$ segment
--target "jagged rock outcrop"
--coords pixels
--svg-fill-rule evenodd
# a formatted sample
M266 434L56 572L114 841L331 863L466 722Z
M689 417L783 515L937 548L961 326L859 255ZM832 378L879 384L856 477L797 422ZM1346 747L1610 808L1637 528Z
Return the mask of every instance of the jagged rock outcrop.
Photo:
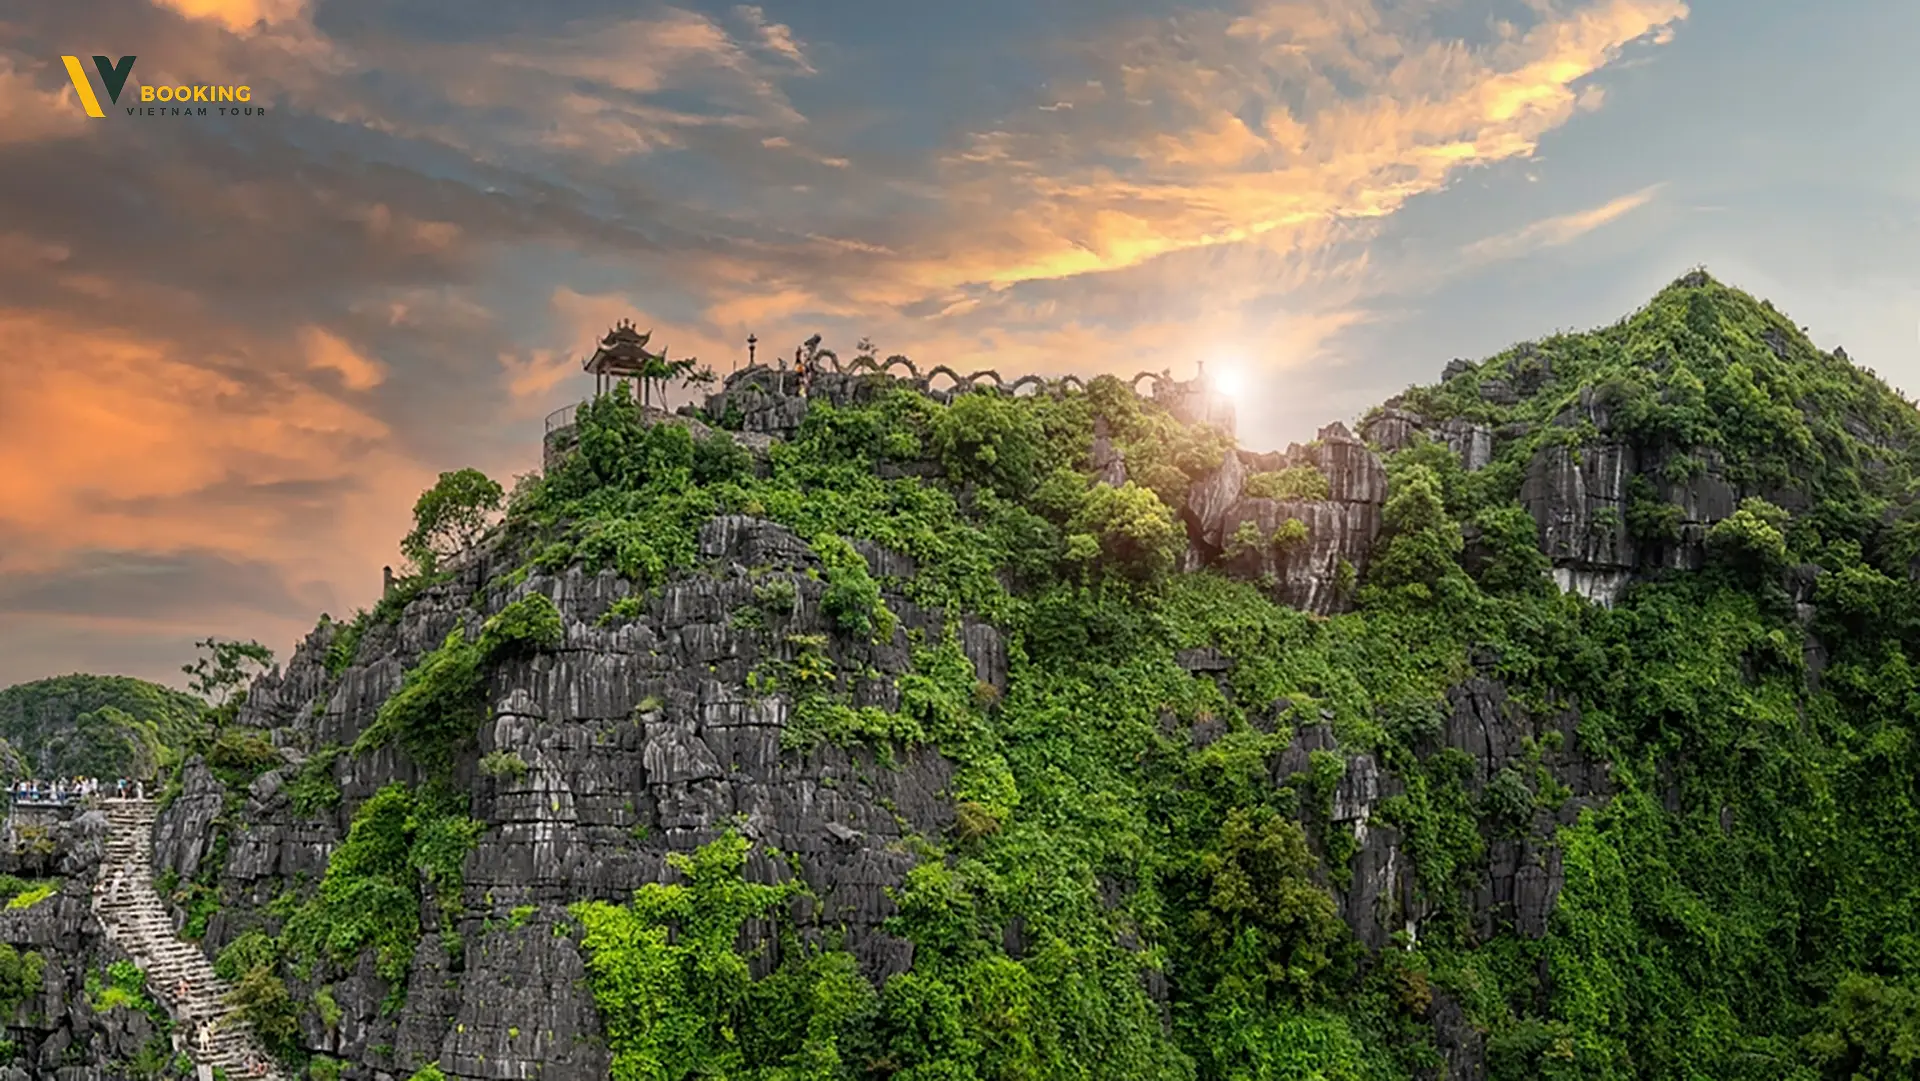
M1619 430L1606 397L1589 386L1553 421L1555 427L1575 434L1573 439L1545 441L1527 464L1521 499L1539 528L1541 548L1552 560L1554 576L1561 589L1611 604L1639 571L1660 567L1696 569L1703 563L1706 530L1735 510L1739 495L1726 478L1720 456L1710 449L1642 445ZM1673 508L1670 533L1663 537L1635 536L1630 527L1636 498Z
M1692 570L1702 566L1707 529L1736 510L1741 494L1728 478L1722 456L1710 448L1644 444L1620 429L1605 393L1584 386L1573 403L1551 420L1552 438L1539 442L1525 463L1519 499L1536 522L1541 550L1548 555L1559 588L1610 605L1636 576L1661 568ZM1524 422L1495 426L1455 417L1434 422L1395 400L1369 416L1362 429L1367 441L1387 452L1405 448L1421 437L1445 443L1469 472L1489 466L1500 447L1529 436L1535 429ZM1523 352L1509 365L1513 378L1480 378L1482 398L1512 405L1515 381L1530 394L1549 373L1541 358ZM1662 508L1663 531L1658 537L1634 534L1636 501L1644 508ZM1456 361L1445 370L1448 380L1472 371L1473 366ZM1768 493L1769 497L1792 501L1791 493Z
M436 905L422 906L425 931L403 1010L391 1017L379 1008L391 991L367 964L331 985L344 1016L331 1028L308 1016L307 1046L397 1072L438 1060L452 1077L519 1078L536 1063L547 1081L605 1077L607 1052L576 944L553 930L569 903L590 899L624 902L640 884L669 880L666 853L691 850L733 827L757 845L748 873L765 882L788 878L788 866L758 853L763 844L790 855L813 894L812 923L845 930L847 945L876 979L908 967L911 947L880 929L913 856L898 842L909 834L940 836L951 825L950 765L930 748L906 752L884 767L868 752L826 745L805 753L781 752L788 703L749 691L749 672L779 656L789 635L831 634L818 606L826 585L806 574L818 561L799 536L764 520L729 515L708 521L698 537L707 572L650 591L638 619L603 618L633 587L613 573L535 573L517 586L492 581L498 569L484 555L409 606L398 624L369 630L353 663L334 680L320 667L332 633L325 628L303 643L284 672L255 682L240 721L271 730L291 755L354 742L413 663L457 624L472 624L532 591L552 597L564 618L563 646L501 667L487 687L493 716L480 733L478 752L518 755L525 775L488 776L469 762L457 777L486 828L466 862L457 926L441 927ZM316 881L345 834L351 809L390 781L415 779L412 768L391 750L336 761L342 806L307 818L296 813L282 783L296 765L262 775L234 829L219 879L234 901L211 919L205 945L213 953L252 927L278 927L270 904L292 883ZM874 674L852 688L855 704L898 705L892 678L910 669L908 635L936 643L946 631L944 617L889 593L900 624L893 641L869 645L831 636L839 670ZM187 879L205 873L208 826L221 792L211 773L196 763L157 826L156 864ZM989 625L963 619L954 631L984 685L1005 689L1007 658L998 632ZM876 548L870 555L876 575L911 574L912 562ZM792 587L774 611L765 598L776 580ZM515 922L508 913L526 905L537 914Z
M323 664L337 629L316 631L286 670L256 683L239 720L273 735L283 759L245 789L243 814L205 763L191 763L159 829L154 858L169 875L218 881L226 906L208 924L210 953L254 928L279 929L288 905L323 876L356 807L389 782L422 780L395 750L345 755L425 652L532 593L551 598L562 617L560 644L486 668L486 716L454 775L483 830L463 865L458 897L423 895L406 987L390 987L371 960L321 974L339 1017L303 1016L305 1045L349 1061L352 1081L404 1074L433 1061L458 1079L603 1078L611 1062L567 909L580 900L622 901L639 885L672 879L668 860L734 829L754 843L747 874L757 882L803 879L811 895L795 907L806 933L837 932L876 983L910 969L913 948L887 931L896 889L916 862L914 838L957 833L952 763L923 745L882 762L863 750L794 744L803 713L757 678L801 648L830 648L849 704L897 708L910 648L952 632L971 662L981 703L1007 689L1008 648L993 625L921 609L907 599L917 562L866 540L853 541L901 624L887 642L852 641L822 615L821 564L804 538L760 518L726 514L698 530L698 567L638 592L617 574L544 569L484 551L408 605L396 623L370 627L342 672ZM1556 687L1507 691L1494 649L1445 638L1460 659L1402 703L1397 684L1360 708L1394 716L1354 717L1351 692L1297 713L1285 697L1259 709L1233 698L1248 674L1222 646L1183 639L1173 661L1191 677L1215 680L1235 708L1184 713L1192 748L1259 746L1251 778L1316 798L1293 804L1326 865L1315 870L1358 940L1377 952L1442 928L1460 941L1544 936L1567 880L1555 831L1612 797L1613 773L1580 739L1580 716ZM1183 563L1261 582L1277 601L1320 615L1344 610L1382 529L1387 473L1379 453L1437 440L1502 504L1517 494L1562 587L1609 603L1636 574L1700 564L1707 528L1733 512L1739 493L1720 458L1703 448L1648 445L1618 420L1606 396L1588 388L1549 418L1550 357L1523 346L1496 372L1449 364L1448 377L1475 379L1437 407L1469 415L1430 419L1401 401L1368 418L1364 443L1339 423L1280 453L1233 452L1189 486L1178 510L1189 540ZM875 370L816 370L804 399L794 373L760 369L731 380L704 411L750 447L795 434L813 402L858 403L899 382L940 398L909 363L904 381ZM1489 1024L1440 991L1425 1010L1450 1076L1485 1077ZM322 754L342 795L338 807L301 813L291 794ZM1088 449L1095 481L1125 484L1127 459L1101 422ZM1813 626L1814 572L1802 569L1788 583L1802 625ZM1389 622L1274 620L1331 638ZM1103 904L1118 908L1131 886L1103 867L1090 873ZM1013 958L1027 952L1029 926L1016 915L996 932ZM1445 823L1448 849L1416 872L1412 854ZM1650 506L1671 508L1659 537L1635 528ZM1524 546L1526 519L1508 504L1494 508L1520 530L1496 538ZM1335 737L1336 717L1368 729L1363 747ZM1165 1004L1172 967L1143 977L1148 992ZM1048 386L982 372L1007 394ZM1162 732L1178 751L1182 722L1163 704ZM1821 653L1809 632L1806 668L1817 682ZM912 476L917 464L888 462L884 477ZM1179 408L1212 419L1189 388ZM1324 480L1325 496L1282 498L1252 492L1314 492ZM693 414L665 419L710 434Z
M91 904L99 870L106 858L109 830L105 817L98 812L72 807L43 810L39 817L57 819L46 824L45 844L0 852L0 871L10 874L52 875L53 894L23 906L0 905L0 940L40 969L40 986L14 1010L6 1028L12 1051L3 1073L10 1081L97 1081L132 1076L187 1077L170 1059L184 1047L176 1038L185 1030L175 1023L170 1037L168 1014L151 1015L137 1003L99 995L110 963L135 960L111 940Z
M1231 453L1215 471L1191 485L1184 514L1192 541L1184 564L1187 570L1218 562L1234 574L1267 583L1276 601L1321 614L1342 610L1350 603L1351 585L1366 565L1379 532L1387 481L1381 460L1338 421L1320 430L1315 443L1274 454ZM1245 494L1250 475L1302 465L1311 465L1327 479L1327 499L1278 499ZM1306 533L1303 541L1277 545L1270 540L1290 519L1303 523ZM1238 542L1249 524L1262 540L1250 546Z
M1127 466L1124 451L1113 443L1106 419L1096 416L1090 458L1096 481L1115 487L1123 486L1128 478Z
M1552 839L1557 826L1575 821L1581 810L1604 801L1614 792L1607 764L1586 750L1577 733L1579 714L1570 708L1540 714L1511 699L1499 682L1478 674L1450 688L1433 732L1421 743L1422 758L1449 749L1465 756L1468 766L1465 789L1478 800L1496 778L1509 786L1517 780L1533 795L1542 776L1566 787L1567 797L1553 809L1529 806L1507 831L1491 840L1485 870L1469 895L1475 933L1484 939L1507 928L1532 938L1543 935L1564 879ZM1365 753L1348 756L1331 804L1330 823L1352 830L1357 845L1348 882L1335 884L1344 920L1370 948L1383 948L1395 932L1405 931L1416 938L1431 910L1415 886L1412 864L1403 850L1401 830L1376 820L1380 802L1404 792L1405 782ZM1313 751L1337 752L1340 746L1325 720L1296 726L1291 743L1272 765L1275 784L1309 770Z
M1492 462L1495 434L1492 427L1462 418L1452 418L1436 423L1397 405L1389 405L1377 411L1362 424L1362 439L1386 452L1404 449L1422 437L1444 443L1461 461L1463 468L1470 472L1484 468Z

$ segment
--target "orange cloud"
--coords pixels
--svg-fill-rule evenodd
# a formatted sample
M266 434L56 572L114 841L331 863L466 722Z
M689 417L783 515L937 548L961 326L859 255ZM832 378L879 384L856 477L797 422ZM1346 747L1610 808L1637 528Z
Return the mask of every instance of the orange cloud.
M8 358L9 392L0 399L0 532L9 537L8 569L54 568L73 550L169 552L206 551L280 567L290 582L330 581L362 594L376 586L379 561L403 530L412 498L432 480L432 473L396 450L386 424L286 374L232 357L193 355L165 341L46 313L0 309L0 354ZM323 507L282 494L313 488Z
M371 240L411 253L439 253L453 248L462 236L458 226L449 222L419 220L397 214L382 202L367 206L347 208L347 214L363 223Z
M154 0L155 6L174 11L189 18L207 20L239 33L250 32L262 25L294 21L306 15L307 0Z
M302 0L154 0L178 13L166 62L245 72L290 109L467 154L486 181L431 179L430 195L360 185L418 180L385 157L376 181L329 163L290 187L243 167L206 203L198 172L158 169L141 179L156 201L206 208L206 235L290 238L324 228L337 277L315 295L347 307L345 319L307 311L280 328L220 326L221 300L89 262L83 236L0 233L0 263L39 288L84 296L107 323L0 308L0 351L10 371L0 402L0 531L8 564L56 567L82 549L204 550L268 562L293 583L328 582L350 597L369 598L417 493L448 463L417 461L372 406L404 381L401 358L419 343L457 343L495 361L499 411L474 422L524 421L588 391L578 361L617 318L633 318L676 356L697 355L724 374L754 332L768 361L817 330L845 355L860 334L924 362L1014 371L1132 374L1214 355L1241 356L1261 394L1343 362L1329 343L1367 318L1378 277L1363 244L1412 198L1443 189L1473 167L1530 157L1546 135L1603 99L1592 79L1633 43L1662 44L1689 12L1683 0L1524 0L1526 16L1470 46L1436 31L1430 6L1367 0L1245 0L1234 10L1109 26L1059 52L1061 79L1018 107L916 161L854 149L859 118L803 115L787 91L828 56L752 6L718 17L668 7L478 46L331 40L312 26ZM523 338L487 307L518 249L550 244L542 253L620 255L632 274L579 292L543 280L549 329ZM85 120L56 71L0 51L0 142L85 135ZM1653 189L1479 242L1480 258L1565 242L1647 204ZM630 159L665 148L692 167L726 168L730 183L675 204L676 172L657 184ZM135 301L189 314L194 342L174 340L142 323ZM536 197L468 198L493 182ZM733 188L753 193L747 206L721 206ZM382 72L379 98L355 73Z
M308 326L301 329L300 337L309 368L334 371L339 375L344 386L352 390L367 390L380 385L385 380L385 369L383 365L359 352L338 336L318 327Z
M1537 25L1477 51L1459 42L1408 40L1372 4L1347 0L1265 2L1231 22L1222 38L1195 28L1175 49L1163 27L1104 45L1128 100L1105 122L1087 122L1088 108L1055 111L1038 120L981 133L946 160L955 204L969 223L993 221L994 228L953 234L940 258L908 268L908 282L927 288L1070 277L1134 265L1182 249L1228 243L1343 217L1389 215L1414 195L1437 189L1462 168L1530 155L1541 137L1580 108L1580 81L1612 61L1627 44L1665 30L1688 14L1683 0L1607 0L1569 14L1549 7ZM1104 80L1072 92L1095 104L1113 106ZM1343 96L1333 90L1333 71L1358 84L1360 94ZM1250 111L1266 115L1261 131L1241 120ZM1287 104L1288 90L1308 103L1301 109ZM1170 109L1180 118L1171 125L1159 118Z

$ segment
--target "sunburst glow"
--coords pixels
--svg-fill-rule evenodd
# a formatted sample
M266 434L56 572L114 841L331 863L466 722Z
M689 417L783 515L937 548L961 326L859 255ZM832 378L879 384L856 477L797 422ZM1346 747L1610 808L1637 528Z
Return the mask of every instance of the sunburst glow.
M1207 373L1211 388L1218 393L1231 398L1238 397L1247 390L1247 381L1243 368L1236 358L1218 358L1207 365Z

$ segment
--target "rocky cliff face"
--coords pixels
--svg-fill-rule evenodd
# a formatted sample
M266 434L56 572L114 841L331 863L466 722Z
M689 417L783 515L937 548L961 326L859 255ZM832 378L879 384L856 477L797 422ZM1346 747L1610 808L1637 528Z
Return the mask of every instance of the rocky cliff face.
M111 944L91 907L91 893L108 831L103 817L96 813L70 816L35 836L36 843L0 853L0 871L46 882L52 893L25 906L0 905L0 993L24 992L11 1006L7 1047L0 1075L10 1081L77 1081L138 1076L175 1078L192 1076L184 1060L176 1061L168 1017L146 995L105 996L103 988L112 984L108 965L129 960Z
M1519 499L1536 522L1541 550L1549 556L1557 586L1603 604L1612 604L1637 575L1660 568L1694 570L1702 566L1707 529L1734 512L1743 494L1728 480L1722 456L1713 448L1645 442L1621 430L1603 392L1583 386L1574 402L1550 419L1555 438L1540 441L1525 461ZM1470 473L1492 464L1497 449L1524 441L1536 428L1525 421L1497 427L1459 417L1431 421L1397 401L1371 415L1362 429L1367 441L1386 451L1400 450L1423 438L1445 443ZM1659 535L1636 534L1632 527L1636 498L1655 508L1666 508ZM1477 394L1490 405L1515 402L1511 379L1482 376ZM1449 378L1469 370L1450 365ZM1782 498L1777 487L1763 493Z
M1282 453L1231 453L1216 471L1192 487L1186 512L1191 536L1185 567L1190 570L1217 563L1236 575L1264 582L1277 602L1321 615L1344 610L1350 605L1353 584L1364 570L1381 527L1381 512L1386 496L1386 474L1379 458L1338 421L1322 429L1312 446L1293 445ZM1325 499L1283 499L1246 495L1246 483L1253 474L1303 466L1310 466L1326 479L1329 491ZM1235 544L1236 536L1251 525L1259 538L1270 539L1290 520L1305 526L1304 540L1293 544Z
M341 1012L333 1021L304 1015L302 1045L346 1061L351 1076L400 1075L436 1061L451 1076L480 1079L606 1077L610 1054L566 912L578 900L624 901L641 884L672 880L665 855L694 849L730 829L796 858L791 864L754 854L748 876L772 882L797 874L812 890L808 921L841 929L868 976L879 982L912 966L912 946L882 929L913 859L904 840L945 834L953 823L952 764L925 747L891 763L835 746L783 751L790 701L750 691L756 669L783 657L795 635L831 640L837 669L867 673L852 689L855 704L898 707L897 677L909 671L908 642L937 640L945 620L889 590L900 625L891 642L867 646L836 633L820 612L819 559L802 539L770 521L723 515L699 530L699 570L646 594L636 614L614 608L641 598L614 573L535 572L510 585L510 564L484 552L406 606L397 622L371 629L338 673L324 664L336 629L327 626L301 644L287 668L254 684L239 722L272 734L283 763L257 776L240 804L198 759L156 826L155 870L180 881L213 881L224 902L208 923L204 946L211 957L252 929L276 933L285 921L281 898L311 888L346 835L352 810L386 784L421 778L394 750L333 758L339 805L302 815L289 790L311 757L354 744L415 663L457 626L468 629L529 593L551 597L565 621L562 646L504 666L488 679L489 718L455 776L485 828L467 861L455 918L423 901L420 938L404 988L389 986L369 960L291 989L303 998L324 987ZM1280 453L1235 452L1189 489L1187 569L1213 565L1263 585L1277 601L1316 614L1345 610L1380 532L1387 477L1379 455L1338 422ZM1375 820L1381 802L1402 792L1403 781L1365 752L1348 757L1329 818L1357 841L1348 879L1329 883L1355 936L1377 950L1399 931L1416 939L1435 902L1418 888L1400 830ZM1558 811L1563 820L1606 793L1605 770L1579 747L1571 710L1538 717L1510 702L1500 684L1477 677L1455 687L1429 749L1456 748L1472 761L1469 791L1477 796L1501 773L1542 766L1535 743L1551 732L1560 745L1543 766L1577 796ZM1497 841L1472 890L1472 911L1481 930L1542 934L1561 882L1549 813ZM753 449L795 433L809 402L792 394L793 373L764 372L713 397L708 414L733 412L734 438ZM1584 508L1620 489L1620 468L1567 460L1560 473L1540 468L1551 515ZM1326 721L1280 709L1270 723L1295 726L1292 743L1271 765L1276 784L1306 769L1312 752L1340 750ZM1007 650L993 625L964 619L956 630L983 686L1006 690ZM1250 476L1308 466L1326 479L1326 498L1280 499L1246 494ZM813 399L856 405L887 385L877 376L821 372ZM1494 438L1482 425L1436 425L1469 470L1486 465ZM910 579L913 561L864 542L860 550L881 581ZM1097 428L1092 453L1099 480L1125 482L1126 461ZM1404 443L1422 422L1400 411L1366 429L1378 444ZM1462 1024L1447 1048L1465 1077L1481 1069L1478 1037ZM1305 540L1288 546L1235 546L1248 526L1269 538L1291 520L1305 525ZM762 611L770 582L790 583L792 600L765 625L740 613ZM522 775L488 775L477 761L508 753L526 766ZM571 450L565 430L548 443L549 466ZM1566 561L1598 558L1590 545L1554 550ZM1550 538L1579 535L1579 524L1555 526Z
M210 922L205 945L212 954L252 928L278 929L273 903L290 885L317 880L346 831L350 809L392 780L414 780L414 770L391 752L339 757L334 773L344 797L339 808L310 818L295 811L286 784L315 749L353 744L412 663L463 620L477 620L534 591L555 599L566 625L563 647L498 671L487 688L493 715L457 776L486 827L467 863L457 922L443 925L437 906L423 907L425 929L401 1012L381 1010L392 990L366 965L330 985L345 1016L329 1027L310 1017L307 1046L353 1062L404 1072L438 1060L450 1074L476 1078L602 1078L608 1056L576 945L554 929L572 901L625 901L640 884L669 880L666 853L693 849L729 829L798 858L792 866L756 855L749 873L770 882L798 873L818 900L809 918L845 930L848 944L876 980L907 968L912 948L880 930L912 858L899 842L910 835L942 835L952 821L948 762L925 748L890 763L835 746L782 753L787 702L751 692L749 675L798 635L828 635L841 669L868 673L855 693L861 702L897 707L895 678L909 669L908 642L941 638L944 619L894 594L887 599L901 621L892 642L866 646L833 635L821 615L817 558L801 540L777 525L750 518L721 516L699 532L704 572L650 594L636 618L604 617L632 588L614 574L535 574L513 587L491 580L495 566L484 556L468 564L454 581L413 602L397 624L362 642L355 662L334 678L321 664L330 642L324 632L303 643L284 673L255 684L241 721L273 731L287 762L254 781L217 875L229 902ZM156 827L156 868L186 880L201 875L223 799L220 783L197 762ZM994 627L964 620L955 630L983 685L1005 688L1007 657ZM770 617L778 633L744 626L739 613L759 609L770 582L792 583L790 606ZM512 753L527 765L523 777L487 776L474 760L493 752ZM912 573L903 558L870 547L874 569Z
M420 935L397 988L370 953L289 976L296 1001L325 994L336 1010L301 1012L299 1045L344 1060L351 1081L400 1077L431 1063L460 1079L605 1078L613 1055L568 906L676 879L669 861L734 830L753 843L746 874L754 882L804 881L810 894L790 913L809 936L840 936L871 983L925 970L896 923L901 886L939 842L955 866L991 854L955 797L969 767L962 750L896 742L892 754L808 739L792 693L767 688L766 676L823 649L847 706L899 710L916 649L952 634L965 656L1023 809L1108 862L1077 865L1099 896L1073 933L1165 953L1112 979L1154 1000L1130 1021L1181 1040L1169 1018L1209 1008L1188 983L1211 960L1194 942L1235 889L1203 878L1238 858L1217 819L1277 808L1305 825L1258 852L1284 864L1287 836L1310 848L1310 881L1364 950L1342 995L1406 964L1456 964L1445 982L1409 968L1392 990L1400 1039L1427 1041L1399 1075L1518 1079L1602 1043L1650 1055L1617 1000L1567 1021L1555 999L1568 971L1647 937L1611 907L1608 943L1555 935L1556 915L1584 902L1629 907L1628 866L1696 874L1640 852L1612 811L1673 814L1661 836L1713 820L1702 851L1744 827L1729 806L1751 779L1729 771L1708 783L1670 740L1724 740L1705 768L1736 770L1769 747L1767 732L1805 729L1834 711L1804 707L1829 658L1813 635L1820 568L1764 566L1750 595L1686 594L1673 604L1721 603L1715 641L1660 638L1647 657L1621 661L1672 621L1631 626L1627 585L1704 564L1708 531L1754 494L1794 510L1805 472L1736 470L1725 434L1688 417L1647 420L1687 392L1684 380L1640 396L1574 371L1598 353L1577 343L1449 366L1442 386L1389 403L1353 432L1339 423L1280 453L1233 452L1180 465L1178 505L1127 504L1176 515L1183 571L1213 570L1164 611L1139 592L1100 608L1083 554L1043 567L1068 627L1001 606L1001 623L914 603L928 567L866 540L854 543L899 625L879 643L851 634L828 614L830 563L754 494L699 524L692 559L649 585L495 544L337 649L340 627L326 624L249 694L238 724L270 738L277 756L241 793L204 760L190 762L157 830L156 867L173 881L205 883L218 898L203 944L212 956L256 929L278 934L347 841L356 813L387 785L427 778L397 749L348 752L432 651L531 596L550 598L561 619L557 642L484 669L484 717L450 771L480 828L453 897L418 895ZM1426 583L1348 616L1384 530L1390 456L1425 442L1464 502L1469 546L1491 510L1525 556L1519 582L1480 582L1472 558L1445 564L1461 616ZM757 457L731 484L767 479L815 402L858 406L895 382L872 370L819 370L805 399L793 374L760 369L730 380L699 416L650 417L729 436ZM1115 488L1167 464L1102 418L1088 424L1084 473ZM1716 687L1774 682L1724 711L1710 693L1656 694L1631 669L1698 647L1685 676ZM1013 502L931 459L877 463L885 484L937 476L957 508ZM1014 967L1029 960L1034 930L1023 913L984 929L981 950ZM1035 545L1073 549L1057 534L1093 528L1064 513L1014 522ZM1035 657L1068 669L1115 643L1152 642L1154 658L1098 656L1056 687ZM1203 397L1161 387L1154 399L1201 424L1222 420ZM1049 855L1030 831L996 851L1025 868ZM1543 556L1559 589L1628 610L1605 615L1547 590L1534 571ZM1458 551L1452 506L1431 514L1450 535L1422 553ZM757 971L779 962L781 944L756 922L744 939L772 947ZM1776 628L1758 593L1784 593L1792 617ZM888 1076L898 1048L866 1049L866 1070ZM1850 414L1839 430L1885 440L1879 424ZM576 453L564 428L548 444L550 467ZM1294 923L1260 932L1280 941L1312 922L1304 902ZM915 552L933 564L953 549L945 533ZM1009 394L1062 389L992 377ZM1116 793L1165 801L1139 816ZM1496 940L1506 952L1479 968L1473 951ZM1581 1066L1606 1078L1625 1050ZM1151 733L1100 741L1136 719ZM910 365L905 383L942 399ZM318 775L338 798L310 799Z

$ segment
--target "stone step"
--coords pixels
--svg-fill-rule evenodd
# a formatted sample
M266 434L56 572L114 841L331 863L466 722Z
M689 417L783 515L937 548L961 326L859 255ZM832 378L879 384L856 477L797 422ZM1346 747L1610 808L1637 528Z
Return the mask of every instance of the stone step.
M200 947L180 939L170 915L152 886L151 834L158 807L152 800L108 800L105 809L110 831L105 848L106 858L92 895L92 905L111 939L136 961L147 974L149 988L178 1014L213 1019L218 1031L211 1033L205 1051L190 1034L186 1050L195 1061L220 1068L234 1081L243 1081L255 1075L247 1068L252 1061L267 1065L267 1081L279 1081L281 1074L257 1043L245 1021L223 1004L232 987L220 979ZM121 882L117 892L112 883L117 874ZM184 981L186 993L177 995Z

